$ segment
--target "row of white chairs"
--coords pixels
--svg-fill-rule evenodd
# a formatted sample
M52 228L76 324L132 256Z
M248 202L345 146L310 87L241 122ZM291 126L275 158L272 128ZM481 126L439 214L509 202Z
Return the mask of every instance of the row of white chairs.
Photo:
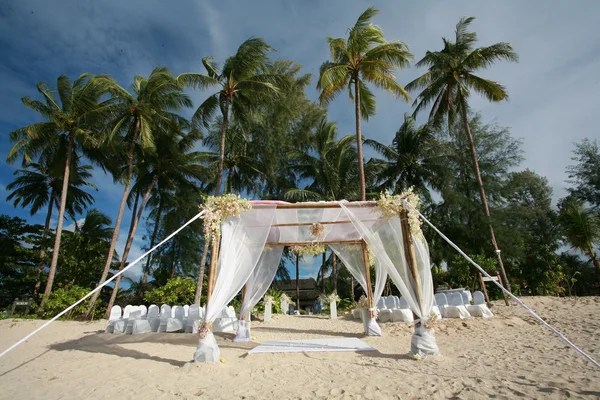
M482 292L476 291L473 295L473 305L469 299L469 294L465 292L461 293L457 292L445 294L441 293L435 294L435 304L432 310L436 319L447 318L467 318L473 316L487 318L494 316L487 306ZM376 306L379 322L413 322L414 318L413 314L408 304L404 298L396 296L384 296L379 299ZM353 314L355 319L361 318L360 310L354 309Z
M459 293L455 292L446 294L442 293L435 294L435 300L439 308L441 313L444 318L467 318L473 316L487 318L493 317L493 313L489 309L485 301L484 294L480 291L473 292L473 305L469 300L468 296L465 292Z
M198 331L200 322L204 317L205 309L197 305L171 306L164 304L159 309L157 305L151 305L148 309L145 305L137 306L127 305L122 311L120 306L116 306L112 307L107 327L105 331L107 333L139 334L151 332L177 332L194 333ZM213 323L213 332L225 332L234 331L237 327L237 319L233 307L229 306L224 309L219 317Z

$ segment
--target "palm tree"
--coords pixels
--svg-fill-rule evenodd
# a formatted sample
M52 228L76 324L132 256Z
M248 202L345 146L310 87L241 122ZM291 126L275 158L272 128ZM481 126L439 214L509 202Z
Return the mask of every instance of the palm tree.
M399 41L386 42L380 28L370 23L371 19L379 12L373 7L369 7L358 19L355 25L349 29L348 39L340 38L327 38L332 60L324 62L320 69L320 77L316 88L320 91L320 101L322 105L330 103L338 94L347 88L355 106L356 140L360 186L360 200L366 200L366 185L363 161L361 125L361 117L366 120L375 114L375 97L365 83L371 83L380 88L408 101L410 97L404 88L395 81L394 67L404 68L408 66L412 56L406 44Z
M478 38L476 33L467 31L474 17L463 17L456 26L455 41L443 38L444 47L441 51L429 52L415 65L419 67L428 67L428 71L420 77L409 83L406 87L408 91L422 90L415 101L415 116L431 104L429 119L430 123L439 124L446 118L449 127L453 125L458 115L462 120L466 135L468 139L474 171L477 178L483 211L488 222L491 241L497 257L504 284L508 289L510 287L496 239L490 216L488 204L480 171L474 142L469 125L468 116L468 101L472 90L491 102L498 102L508 99L508 94L504 86L497 82L482 78L474 74L477 71L491 66L497 61L504 60L516 62L518 57L510 44L502 42L486 47L473 48Z
M337 141L337 125L322 118L314 134L308 136L308 144L303 148L297 150L292 156L294 160L294 169L302 181L310 181L311 183L303 189L291 189L286 192L284 198L290 201L323 200L357 199L359 195L359 188L356 184L357 170L357 161L356 152L353 145L355 138L350 134Z
M140 171L138 179L132 191L142 193L141 203L132 224L121 261L120 270L124 268L140 220L151 192L160 181L161 187L171 189L190 185L190 181L203 181L208 174L206 168L201 163L200 153L192 150L200 137L200 133L194 130L189 133L184 134L183 119L174 116L171 120L158 122L153 130L154 134L155 150L146 154L143 160L137 163L137 167ZM120 281L121 274L115 281L115 285L107 309L108 315L116 297Z
M260 69L268 62L267 53L273 50L262 38L249 38L239 47L235 55L227 58L221 70L211 57L206 57L201 60L207 71L207 75L196 73L183 73L177 77L177 81L186 86L204 89L213 86L219 86L219 91L208 97L198 108L193 117L195 123L201 122L206 128L219 109L222 117L215 197L220 194L224 168L226 135L228 131L230 116L234 119L241 122L251 117L256 119L260 116L258 112L259 106L278 91L275 83L278 77L269 73L265 73Z
M28 97L22 98L23 104L41 115L46 120L16 130L10 133L10 140L15 143L8 155L8 162L14 163L21 154L26 164L31 162L34 157L55 144L62 138L67 144L59 206L58 221L51 263L43 298L40 304L40 309L42 309L51 291L57 266L62 231L67 200L71 160L77 148L87 149L97 147L101 142L100 130L112 113L114 105L113 100L104 98L109 88L104 77L93 77L89 74L83 74L72 83L64 74L57 79L56 91L48 85L42 82L38 83L37 88L44 100L34 100Z
M13 174L18 177L6 187L7 191L11 191L6 201L12 201L15 207L19 206L24 208L30 206L30 215L34 215L43 207L47 207L43 236L41 242L37 273L42 274L47 247L47 240L53 207L60 208L60 200L58 196L63 184L63 178L60 172L66 154L64 151L67 146L60 146L55 149L49 149L52 157L40 157L40 163L30 163L26 169L19 169ZM69 186L67 194L66 211L73 219L76 214L81 214L83 210L93 203L93 196L79 187L84 186L96 188L94 184L88 181L92 175L90 171L93 168L89 165L80 165L78 156L75 152L71 161L71 170L69 176ZM36 296L42 281L38 279L34 287L34 297Z
M389 189L395 194L399 194L404 190L413 187L415 191L431 201L431 197L428 187L438 187L442 184L441 177L444 168L443 161L444 156L440 144L432 133L430 127L426 125L417 127L414 119L405 113L404 121L394 137L391 145L386 145L371 139L366 139L365 144L369 145L382 155L384 159L372 158L368 164L375 169L376 185L379 192Z
M595 268L598 281L600 284L600 260L597 255L596 249L600 244L600 215L590 209L586 209L581 200L574 198L569 198L562 204L559 216L559 220L563 228L563 232L567 242L575 249L579 250L585 254L592 262Z
M125 177L117 176L115 180L121 181L125 185L113 233L113 236L102 275L98 284L102 285L106 280L111 265L125 207L133 179L136 147L140 153L150 151L155 147L153 131L159 122L181 118L172 112L185 107L191 107L191 101L178 84L167 68L161 67L154 69L148 78L139 75L135 76L132 86L133 95L109 78L104 76L103 80L120 102L114 119L111 123L111 130L107 148L117 153L121 153L121 146L114 146L115 142L126 143L128 148ZM98 291L92 296L86 318L91 315L100 292Z

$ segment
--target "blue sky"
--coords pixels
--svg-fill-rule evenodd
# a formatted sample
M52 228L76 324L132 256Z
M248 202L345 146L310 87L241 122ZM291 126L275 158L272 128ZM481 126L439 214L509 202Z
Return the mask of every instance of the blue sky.
M585 138L600 138L594 116L600 100L600 47L596 23L600 16L600 3L594 0L551 2L541 0L492 2L484 1L313 1L222 1L216 2L184 0L173 2L146 0L109 1L45 0L9 0L0 4L0 159L5 160L10 145L8 132L37 120L36 116L21 104L20 97L36 95L35 85L39 80L54 84L60 73L75 77L82 73L109 74L127 87L135 74L147 75L156 66L167 66L176 74L189 71L202 71L201 58L210 55L221 62L250 36L262 37L278 51L273 56L297 61L314 78L307 95L316 101L315 78L319 65L329 57L325 37L346 37L346 30L368 6L374 5L382 12L375 19L388 40L401 40L407 43L418 61L427 50L441 48L441 36L452 36L455 25L462 15L472 15L477 18L471 27L478 33L481 46L504 40L510 42L521 57L518 64L500 63L481 74L501 82L509 89L510 101L500 104L489 104L475 96L471 105L482 112L485 119L511 128L512 135L522 140L526 159L522 165L549 179L556 199L565 194L565 167L569 164L574 142ZM377 90L377 115L364 125L364 136L389 143L410 105ZM98 170L94 175L96 206L115 219L122 188ZM43 213L29 218L28 210L16 209L7 203L5 186L11 181L15 167L0 161L0 212L25 218L43 224ZM341 96L329 108L329 119L337 121L341 135L353 132L353 108L347 97ZM397 72L398 82L405 84L424 71L412 68ZM138 231L131 257L139 256L144 228ZM122 251L129 222L126 214L117 250ZM302 275L315 275L319 263L305 263ZM206 97L205 93L191 92L196 105Z

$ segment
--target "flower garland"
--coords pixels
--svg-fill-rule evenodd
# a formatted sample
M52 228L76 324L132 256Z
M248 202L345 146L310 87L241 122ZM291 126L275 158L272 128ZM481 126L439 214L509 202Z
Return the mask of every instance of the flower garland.
M340 301L340 297L334 292L333 292L327 296L326 297L329 302L336 302Z
M313 236L318 240L322 239L324 235L325 231L325 227L323 224L319 223L312 223L309 228L310 231Z
M421 201L418 195L414 192L412 187L398 195L392 195L388 193L382 193L377 203L383 214L388 216L392 216L400 214L400 212L404 210L404 199L414 208L407 208L408 216L408 221L411 232L413 236L421 241L424 241L424 239L421 228L422 221L420 219L415 209L419 210L421 203Z
M223 220L234 216L239 217L241 213L252 208L250 202L246 199L241 199L237 194L226 194L218 197L212 196L207 197L205 204L201 206L205 211L203 218L204 220L204 229L206 233L215 236L220 233L220 227Z
M356 308L369 309L370 307L370 305L367 298L363 295L362 295L356 305Z
M263 301L265 304L272 303L274 299L274 297L270 295L265 295L263 299Z

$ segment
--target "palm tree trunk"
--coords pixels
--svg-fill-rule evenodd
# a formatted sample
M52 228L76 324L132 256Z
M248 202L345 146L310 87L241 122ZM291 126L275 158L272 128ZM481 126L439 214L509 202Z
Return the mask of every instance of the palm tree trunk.
M175 276L177 264L177 249L176 244L174 244L173 255L172 270L170 275L170 279L173 279Z
M233 170L230 168L228 172L227 186L228 188L227 193L232 193L232 180Z
M600 259L598 259L595 253L595 252L592 251L590 255L594 266L595 268L596 275L599 283L600 285Z
M215 196L218 196L220 193L224 164L225 142L228 124L229 99L227 97L225 101L225 106L223 114L223 121L221 127L221 131L220 150L219 155L218 170L217 179L215 191Z
M50 194L47 215L45 222L44 231L41 242L39 259L37 269L36 267L36 272L38 276L38 279L34 286L33 293L33 297L36 298L40 288L41 284L41 274L43 271L45 255L46 255L47 245L46 241L48 236L49 226L53 209L54 196L56 196L53 189Z
M300 311L300 297L299 278L299 256L300 255L296 254L296 301L297 305L296 306L298 311Z
M495 234L491 220L488 204L483 182L481 175L474 142L469 124L466 104L463 102L461 109L462 109L462 115L466 133L470 148L474 171L479 187L482 208L488 223L491 241L495 251L502 278L505 288L510 289L510 285L503 263L500 250L497 243Z
M352 275L351 277L351 287L350 285L351 295L352 301L356 300L355 299L354 286L354 279Z
M139 221L140 221L146 204L150 194L158 179L158 174L154 179L142 198L142 202L137 211L137 213L130 229L124 252L121 261L119 271L123 270L133 242ZM117 295L122 275L119 275L115 281L115 284L107 308L105 318L110 317L110 311L113 305Z
M128 170L127 181L123 193L118 215L117 217L109 250L103 271L98 286L103 285L107 278L111 266L116 245L118 238L125 207L133 175L133 169L135 145L137 139L139 128L139 121L137 121L134 126L134 131L129 150L128 159ZM93 294L90 300L90 304L86 313L85 317L88 318L92 315L96 302L100 294L101 289Z
M66 205L70 171L70 165L75 137L73 133L70 133L63 179L63 184L61 194L58 220L52 257L49 273L43 297L40 304L39 311L41 312L51 292L56 271L60 246L64 217Z
M194 304L200 305L203 282L205 273L206 261L207 254L210 242L210 238L207 234L205 241L204 248L202 253L200 266L199 269L199 274L194 301Z
M153 231L150 242L150 248L153 248L154 246L160 223L160 219L162 214L163 202L163 197L159 194L160 198L159 201L159 205L157 210L157 214ZM142 280L140 285L139 296L143 299L144 289L144 285L146 284L150 270L150 266L151 262L152 254L149 254L147 260Z
M366 198L366 186L364 170L363 157L362 147L361 124L360 99L360 83L359 78L357 73L354 77L355 91L355 111L357 151L358 164L359 168L360 192L360 200L365 202Z

